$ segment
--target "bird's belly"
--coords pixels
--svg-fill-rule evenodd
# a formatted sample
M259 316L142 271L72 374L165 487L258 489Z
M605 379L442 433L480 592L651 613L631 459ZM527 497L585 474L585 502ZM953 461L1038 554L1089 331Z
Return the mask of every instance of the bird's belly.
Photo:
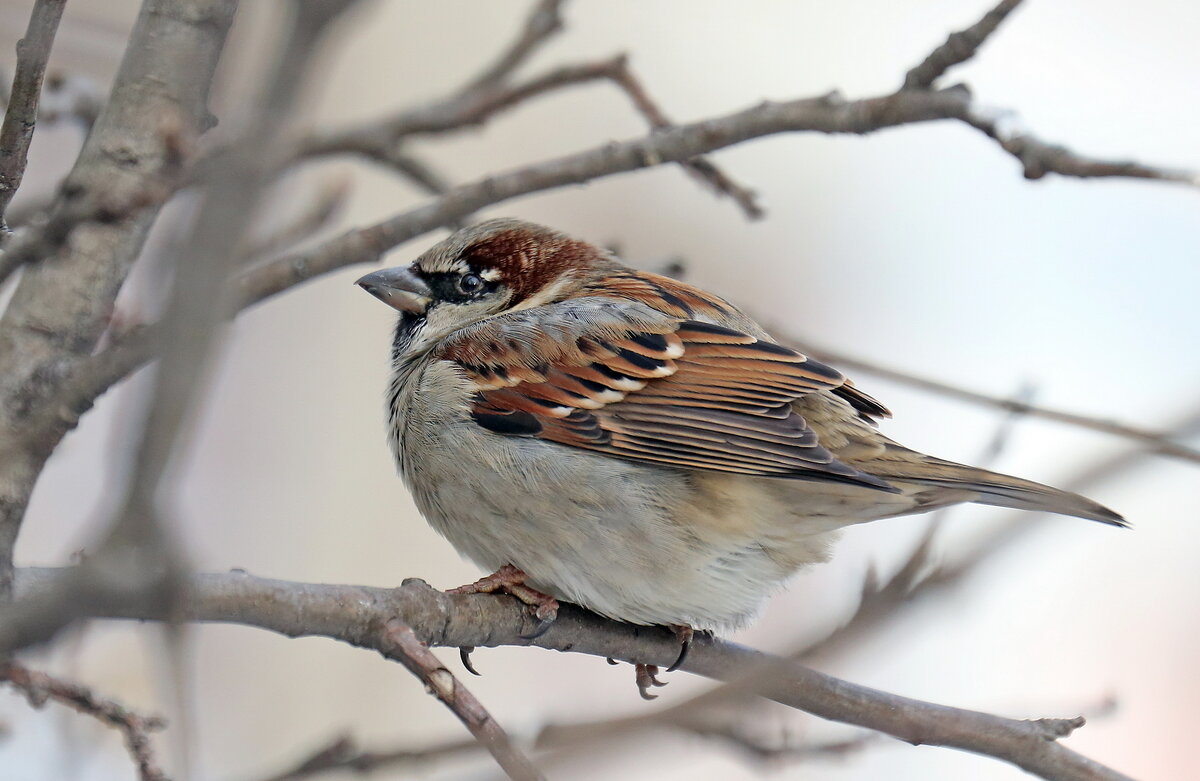
M403 466L405 477L424 516L461 553L489 571L509 563L527 572L533 587L616 619L643 624L684 624L699 628L728 628L746 623L766 596L802 564L826 557L828 523L806 529L777 487L781 481L675 470L628 462L533 439L499 437L470 423L449 424L419 443L409 442Z

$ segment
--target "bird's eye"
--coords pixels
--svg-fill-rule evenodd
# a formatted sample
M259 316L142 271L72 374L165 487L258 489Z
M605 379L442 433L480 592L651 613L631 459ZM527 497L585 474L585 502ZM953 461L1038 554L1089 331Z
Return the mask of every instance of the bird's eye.
M472 274L465 274L458 279L458 287L461 292L467 294L473 294L479 292L483 286L483 281L478 275Z

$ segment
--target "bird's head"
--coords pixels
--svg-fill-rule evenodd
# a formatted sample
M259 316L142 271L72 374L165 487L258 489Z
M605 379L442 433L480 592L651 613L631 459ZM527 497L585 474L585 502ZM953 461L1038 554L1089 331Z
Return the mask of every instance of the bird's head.
M363 276L355 283L402 314L397 333L397 346L405 352L430 345L437 340L466 326L504 313L544 305L567 298L588 281L601 275L616 265L603 250L540 225L511 219L495 219L462 229L426 251L410 265L386 269Z

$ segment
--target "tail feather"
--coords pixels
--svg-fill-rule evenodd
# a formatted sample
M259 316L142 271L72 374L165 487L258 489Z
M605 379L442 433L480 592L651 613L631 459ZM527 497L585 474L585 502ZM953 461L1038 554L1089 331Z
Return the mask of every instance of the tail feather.
M865 466L865 470L880 477L941 488L971 491L978 495L973 501L983 504L1059 514L1083 518L1125 528L1129 525L1121 515L1083 496L1027 480L915 453L919 458L881 461Z

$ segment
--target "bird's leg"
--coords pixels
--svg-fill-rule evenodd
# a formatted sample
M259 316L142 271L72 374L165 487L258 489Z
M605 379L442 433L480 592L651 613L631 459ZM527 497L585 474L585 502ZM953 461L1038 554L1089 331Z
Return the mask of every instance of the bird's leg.
M680 650L678 655L674 662L666 669L666 672L672 672L678 669L685 661L688 655L694 634L694 630L689 625L677 625L673 624L668 626L680 642Z
M513 565L504 565L495 572L478 580L473 583L450 589L445 593L458 594L493 593L498 592L507 593L529 606L535 617L541 624L529 640L545 632L551 622L555 619L559 606L557 599L525 584L527 574Z
M666 685L666 682L660 681L657 677L659 669L656 665L637 663L635 666L635 680L641 697L646 700L651 700L656 699L658 695L648 693L651 687L661 687Z

